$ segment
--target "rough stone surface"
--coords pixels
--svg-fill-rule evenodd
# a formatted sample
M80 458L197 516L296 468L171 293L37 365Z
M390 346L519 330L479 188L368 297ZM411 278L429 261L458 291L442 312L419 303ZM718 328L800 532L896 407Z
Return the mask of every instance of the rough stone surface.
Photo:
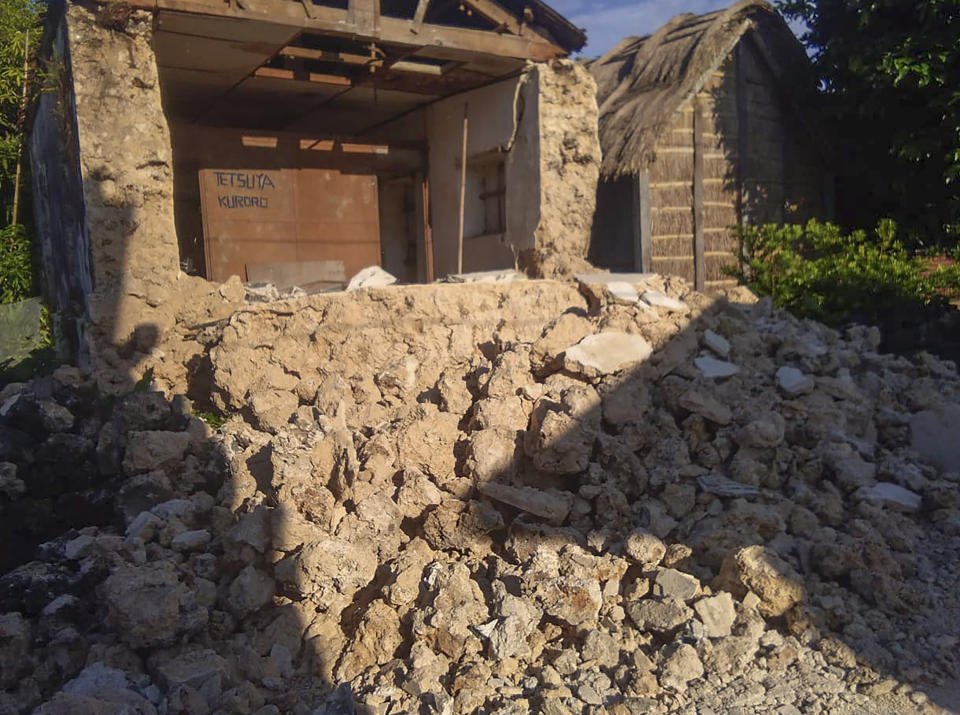
M95 398L97 376L74 371L0 388L0 652L0 712L518 712L930 712L953 707L948 690L957 680L959 478L912 450L911 418L924 409L960 401L960 381L953 366L933 358L878 355L873 333L801 322L735 290L726 299L701 296L680 281L652 276L636 283L687 304L687 313L654 310L572 284L537 281L403 287L262 302L204 330L213 396L233 414L216 431L198 422L187 400L142 391L110 401ZM610 331L642 336L654 348L648 360L619 374L588 377L564 370L559 355L584 337ZM727 336L740 372L722 380L706 379L693 363L709 329ZM786 396L775 375L783 364L796 364L817 383L810 393ZM293 395L283 420L263 421L250 406L258 394Z

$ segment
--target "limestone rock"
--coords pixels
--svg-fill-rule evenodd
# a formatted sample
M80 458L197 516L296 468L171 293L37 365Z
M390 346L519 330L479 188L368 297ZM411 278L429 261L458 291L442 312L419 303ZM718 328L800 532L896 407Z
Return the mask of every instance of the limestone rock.
M775 376L780 390L789 397L795 397L812 392L815 388L816 384L812 377L791 366L782 366L777 371Z
M567 348L564 354L564 368L572 373L581 374L588 378L612 374L647 360L652 353L652 347L645 339L637 335L615 332L602 332L584 338L574 346Z
M479 482L478 487L479 492L492 499L509 504L517 508L545 519L549 522L558 524L563 523L572 508L573 500L573 495L566 492L547 492L528 487L513 487L492 482Z
M695 365L706 379L720 379L730 377L739 373L740 369L737 365L708 356L699 356L694 361Z
M190 437L186 432L155 431L130 432L127 447L123 462L123 469L126 474L133 474L149 471L178 463L183 457L189 445Z
M705 597L693 604L693 608L704 626L706 636L713 638L723 638L730 636L732 627L736 617L736 613L732 596L727 592L721 592L715 596Z
M729 554L723 563L715 584L719 588L723 588L741 596L750 591L760 598L759 609L760 613L769 617L778 617L784 615L789 609L803 601L805 597L805 591L802 580L792 567L764 546L754 545Z
M657 566L663 558L666 552L666 545L654 534L641 529L636 529L629 534L624 544L624 550L627 557L635 563L647 569L651 569Z
M174 571L162 565L152 566L122 566L112 573L102 584L102 595L108 611L108 619L129 645L135 648L169 645L183 634L193 633L207 624L208 610L198 605L194 595L179 579Z
M661 668L660 683L662 687L677 690L683 690L689 682L704 675L704 667L695 649L688 644L680 644L666 658Z

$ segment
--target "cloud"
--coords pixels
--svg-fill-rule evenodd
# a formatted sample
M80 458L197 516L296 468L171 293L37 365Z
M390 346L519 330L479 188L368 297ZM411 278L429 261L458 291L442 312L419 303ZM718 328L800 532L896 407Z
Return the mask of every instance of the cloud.
M571 20L576 25L587 29L588 44L581 53L589 56L600 56L625 37L651 34L673 16L686 12L701 14L728 6L732 0L685 0L681 2L658 0L642 0L626 3L613 1L593 2L586 0L555 0L551 4L559 12Z

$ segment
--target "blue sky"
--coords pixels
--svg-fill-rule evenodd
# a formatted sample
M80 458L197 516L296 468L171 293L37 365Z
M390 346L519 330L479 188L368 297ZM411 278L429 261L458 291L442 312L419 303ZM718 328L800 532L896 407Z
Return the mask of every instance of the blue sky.
M587 28L588 44L581 53L594 58L604 53L624 37L651 33L675 15L686 12L700 14L731 5L734 0L547 0L548 4L580 27Z

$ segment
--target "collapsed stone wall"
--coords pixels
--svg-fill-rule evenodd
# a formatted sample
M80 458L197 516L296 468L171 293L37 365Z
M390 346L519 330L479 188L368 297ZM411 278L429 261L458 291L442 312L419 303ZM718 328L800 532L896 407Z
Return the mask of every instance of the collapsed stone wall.
M539 89L540 141L540 221L534 236L535 250L522 256L523 263L532 274L543 277L568 276L584 268L590 242L601 158L598 130L598 113L595 81L583 66L571 60L557 60L533 66Z
M742 292L723 299L697 294L681 281L651 278L641 284L533 282L382 288L251 306L203 330L213 398L230 417L213 436L184 402L142 391L91 411L76 401L77 392L41 382L0 391L0 502L37 498L37 513L51 506L44 483L76 477L24 449L34 427L43 452L70 447L83 473L108 478L115 517L111 525L76 529L41 545L33 560L0 577L0 710L57 713L127 705L140 712L383 713L396 709L459 712L631 713L681 711L938 712L936 682L956 683L960 529L960 455L948 437L960 419L960 383L955 366L923 354L912 360L877 353L877 331L856 327L842 333L780 312Z

